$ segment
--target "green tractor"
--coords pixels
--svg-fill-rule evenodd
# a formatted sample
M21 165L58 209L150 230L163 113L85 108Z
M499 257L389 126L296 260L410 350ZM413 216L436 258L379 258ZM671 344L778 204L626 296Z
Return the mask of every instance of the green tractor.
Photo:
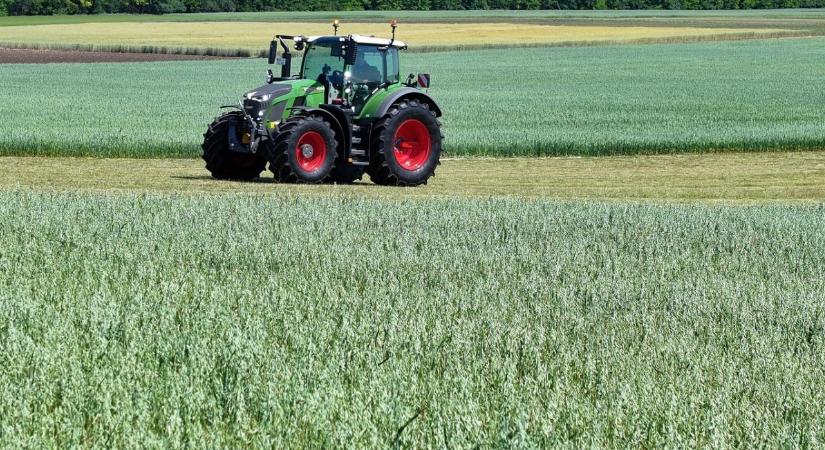
M360 179L366 172L374 183L381 185L410 186L425 184L434 173L440 159L442 138L440 121L441 109L426 91L431 80L428 74L409 75L403 82L399 76L399 52L407 46L395 38L396 23L392 22L392 39L386 39L354 35L338 36L338 23L334 21L335 35L311 37L276 35L269 47L269 64L278 63L282 67L278 78L268 69L267 84L246 93L238 105L223 107L234 109L218 117L204 134L203 155L207 168L215 179L251 180L258 177L268 164L277 181L313 183L325 182L350 183ZM304 52L299 74L292 76L290 46L284 41L292 41L295 51Z

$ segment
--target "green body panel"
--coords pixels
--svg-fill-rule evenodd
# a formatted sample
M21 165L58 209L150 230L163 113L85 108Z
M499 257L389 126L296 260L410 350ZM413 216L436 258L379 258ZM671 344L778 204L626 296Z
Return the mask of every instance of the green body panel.
M278 83L287 84L291 85L292 90L288 93L273 99L271 104L274 106L281 102L287 102L282 116L279 120L284 120L289 117L292 113L291 109L294 105L295 99L302 96L306 97L304 106L311 107L317 107L324 102L324 86L316 81L308 79L295 79L297 80L278 81ZM399 82L390 85L377 91L370 96L365 104L358 114L354 117L356 120L363 119L375 119L385 99L399 89L406 86Z
M323 103L324 99L324 86L316 81L308 79L297 79L295 80L278 81L277 83L290 85L292 89L289 93L278 97L272 100L272 106L284 101L287 101L281 120L287 119L292 112L291 108L294 106L295 99L302 96L306 96L304 106L311 107L316 107Z
M356 119L375 119L378 112L384 99L400 88L405 87L400 83L394 83L372 94L368 99L364 106L356 117Z

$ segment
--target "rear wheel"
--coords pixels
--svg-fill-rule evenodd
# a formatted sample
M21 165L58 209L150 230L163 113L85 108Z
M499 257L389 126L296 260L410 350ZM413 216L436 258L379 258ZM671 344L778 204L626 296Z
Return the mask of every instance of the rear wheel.
M243 117L241 113L233 111L219 116L209 127L204 136L202 147L203 151L202 157L206 163L206 167L216 179L252 180L260 176L266 165L266 160L261 154L241 153L230 150L229 145L229 133L235 133L234 139L238 142L248 141L248 134L243 128Z
M276 180L282 182L298 182L317 183L326 180L332 172L337 154L337 143L335 139L335 134L329 123L317 116L297 116L289 119L281 126L272 146L269 151L270 169L274 174Z
M371 163L367 170L371 180L377 184L384 185L413 186L427 183L428 179L434 175L440 159L442 134L436 115L427 104L413 99L401 101L392 106L387 114L377 123L373 133L374 137L371 147Z

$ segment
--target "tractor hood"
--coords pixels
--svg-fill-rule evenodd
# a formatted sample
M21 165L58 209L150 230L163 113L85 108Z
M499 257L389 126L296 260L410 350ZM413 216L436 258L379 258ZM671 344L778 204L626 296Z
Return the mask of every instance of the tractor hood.
M287 108L300 105L308 105L313 106L323 101L324 90L322 85L313 80L301 79L290 79L264 85L249 91L245 93L242 99L243 108L247 114L258 121L275 122L282 120L287 113Z
M261 86L244 94L242 101L245 112L258 121L274 121L279 120L283 113L285 108L285 102L281 101L276 102L272 101L287 94L292 91L292 85L283 83L275 83Z
M261 101L268 101L289 93L292 89L291 84L281 83L274 83L261 86L245 93L244 95L244 99L253 99Z

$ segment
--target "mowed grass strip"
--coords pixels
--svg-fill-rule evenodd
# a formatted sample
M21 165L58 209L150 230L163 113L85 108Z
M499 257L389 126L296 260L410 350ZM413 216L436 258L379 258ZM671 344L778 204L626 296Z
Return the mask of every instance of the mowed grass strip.
M401 73L432 73L432 93L444 109L445 152L447 156L604 155L698 151L744 151L810 149L825 148L825 90L815 88L825 77L825 38L785 40L586 48L554 48L403 54ZM235 60L126 64L0 65L0 155L54 155L122 157L198 157L204 130L224 105L237 103L242 93L264 83L264 60Z
M260 179L250 183L219 181L210 178L200 159L120 159L41 157L1 157L0 164L8 169L0 173L0 189L75 190L98 192L175 192L187 195L199 193L261 193L275 195L323 196L333 195L402 200L420 198L506 196L510 197L615 200L734 202L770 202L825 201L825 152L785 153L762 153L573 158L446 159L437 170L437 176L426 185L414 189L382 187L371 184L367 176L359 183L352 185L296 185L275 183L270 172L265 171Z
M364 199L286 198L237 195L200 197L44 194L0 191L0 419L3 446L62 447L198 447L291 448L295 447L422 448L493 446L534 447L672 447L699 446L816 447L825 437L825 340L824 207L728 207L615 205L505 200L443 200L390 202Z
M165 49L170 52L201 49L241 49L246 54L257 55L268 47L268 43L274 34L324 35L332 33L332 27L326 23L207 22L197 23L147 22L143 23L95 23L0 27L0 42L6 45L48 48L74 46L103 49L110 48L158 50ZM771 36L793 34L791 30L750 28L707 28L648 26L561 26L505 23L460 23L456 24L406 23L399 29L398 38L407 41L412 51L440 48L508 45L567 44L669 39L693 39L727 35L743 37L756 37L764 33ZM389 26L379 23L342 23L342 32L349 34L389 35Z

